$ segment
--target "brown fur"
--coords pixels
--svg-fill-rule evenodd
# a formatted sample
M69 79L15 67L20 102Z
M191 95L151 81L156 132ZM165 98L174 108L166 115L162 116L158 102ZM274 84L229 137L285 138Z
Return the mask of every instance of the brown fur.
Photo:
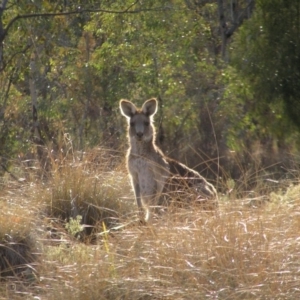
M144 208L146 211L145 221L149 220L149 206L154 206L158 204L164 204L175 198L185 198L193 199L202 203L208 203L211 209L217 206L217 194L215 188L202 177L199 173L176 161L165 156L155 143L155 131L152 118L155 114L157 110L157 100L153 98L146 101L140 109L128 100L120 100L120 107L121 112L128 120L128 135L130 146L127 156L127 165L135 195L137 203L141 216L144 216Z

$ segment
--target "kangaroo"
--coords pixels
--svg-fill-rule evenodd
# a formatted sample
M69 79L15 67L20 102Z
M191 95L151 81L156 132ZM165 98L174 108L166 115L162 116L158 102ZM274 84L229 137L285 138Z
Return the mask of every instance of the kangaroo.
M155 143L155 129L153 125L153 117L157 111L157 100L153 98L144 102L142 108L138 108L130 101L123 99L120 102L120 108L121 112L128 120L128 136L130 145L127 155L127 166L140 215L141 220L148 221L150 217L150 211L149 206L161 205L171 198L184 195L193 196L196 201L205 202L209 202L209 206L214 209L217 205L217 193L213 185L209 183L197 172L189 168L185 165L164 155L163 153Z

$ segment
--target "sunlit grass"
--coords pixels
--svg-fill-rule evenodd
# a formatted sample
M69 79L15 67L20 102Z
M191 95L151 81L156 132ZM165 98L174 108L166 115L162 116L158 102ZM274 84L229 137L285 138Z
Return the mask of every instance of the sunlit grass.
M37 272L36 267L39 256L39 245L37 241L37 231L34 224L40 223L35 218L34 210L27 207L21 197L17 197L14 193L4 195L0 196L1 217L0 220L0 280L10 278L10 286L26 286L34 280ZM2 287L0 282L0 296L2 292Z
M125 166L119 165L113 166L112 158L103 150L99 150L98 156L94 153L87 153L80 159L74 155L70 158L57 165L53 169L52 177L47 184L43 187L41 193L47 217L59 221L61 227L67 228L69 232L74 232L71 225L79 216L82 224L82 232L77 231L78 234L73 234L82 240L93 233L97 233L103 227L103 221L108 229L119 224L124 219L133 214L132 207L132 201L127 199L131 194L131 187L127 176L123 176L126 171Z
M111 168L102 163L97 167L88 160L79 162L66 161L55 170L52 179L42 183L25 183L17 189L3 190L0 202L4 212L0 222L0 237L3 243L7 234L16 237L29 237L33 252L39 252L33 263L27 264L36 270L29 275L14 278L14 289L10 279L6 279L0 283L0 299L30 299L34 297L42 299L298 299L300 294L299 282L300 278L300 185L294 182L272 191L264 196L268 199L259 205L249 205L248 198L235 198L232 194L220 196L219 209L215 212L205 212L195 204L188 209L172 207L165 212L153 218L151 223L145 226L130 221L136 217L137 209L124 165L116 164ZM93 243L84 243L73 235L79 227L71 203L75 198L77 202L79 219L85 224L84 218L88 212L88 205L96 208ZM108 230L117 224L127 224L113 231ZM107 208L115 213L103 216ZM115 222L106 222L111 217Z
M299 218L300 209L277 210L267 209L254 210L242 207L237 202L221 208L217 216L208 216L200 211L196 211L184 221L178 222L179 216L164 216L148 226L127 228L104 241L99 240L98 245L87 248L81 244L74 244L70 247L61 249L62 252L55 255L48 253L54 259L64 257L57 264L60 275L68 280L69 285L60 286L59 281L53 283L57 292L52 295L51 299L60 298L60 293L67 295L75 294L78 299L119 299L160 299L164 298L179 299L215 298L228 299L278 299L285 298L292 299L298 295L299 291L298 287L300 263ZM46 267L44 277L48 277ZM75 277L68 274L76 274Z

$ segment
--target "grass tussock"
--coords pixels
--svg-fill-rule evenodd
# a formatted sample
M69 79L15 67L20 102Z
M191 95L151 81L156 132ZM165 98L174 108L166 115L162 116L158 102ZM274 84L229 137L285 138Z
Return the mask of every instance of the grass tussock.
M125 168L119 167L112 167L112 157L109 161L107 152L99 153L98 158L95 153L92 154L88 153L79 159L73 155L72 160L66 160L55 169L50 182L51 188L46 188L46 192L43 198L47 214L50 218L62 221L70 232L78 236L85 237L99 231L104 225L108 229L117 224L129 214L132 214L131 203L127 199L131 192L131 188L127 176L124 176ZM83 224L81 229L76 230L76 222Z
M32 277L36 273L35 266L38 256L38 245L36 239L36 231L34 227L34 222L33 211L25 210L22 204L17 205L13 202L11 197L8 201L0 200L1 206L0 242L0 279L11 278L13 282L18 278L22 278L23 283L24 282L30 281Z
M247 198L236 199L233 195L221 195L217 212L204 212L197 204L186 207L171 207L165 212L153 218L150 224L142 226L131 220L136 217L137 210L125 168L112 162L108 154L103 158L100 152L100 158L92 154L78 160L65 160L54 168L51 179L43 183L34 182L21 184L18 188L2 188L0 202L4 212L0 222L0 248L2 261L14 262L3 249L9 249L28 259L15 262L15 269L24 268L19 276L3 276L0 285L0 299L132 299L298 299L300 295L299 283L300 279L300 186L297 182L273 191L265 195L268 200L259 205L249 205ZM77 238L84 228L92 228L95 239L92 243L83 243ZM28 237L28 247L24 250L14 248L15 243L25 245ZM119 230L108 231L112 226ZM127 224L120 227L116 224Z

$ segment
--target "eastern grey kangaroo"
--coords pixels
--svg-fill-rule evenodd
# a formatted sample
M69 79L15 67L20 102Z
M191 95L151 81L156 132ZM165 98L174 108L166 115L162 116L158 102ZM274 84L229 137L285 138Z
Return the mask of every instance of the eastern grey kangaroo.
M171 198L182 195L186 198L188 190L188 198L192 197L197 201L204 203L208 203L210 209L217 207L217 193L213 185L207 182L199 173L176 161L165 156L155 143L155 129L153 125L153 117L157 111L157 100L153 98L144 102L142 108L137 108L132 102L122 99L120 102L120 108L121 112L128 120L128 135L130 146L127 155L127 166L130 176L141 218L148 222L150 214L149 206L155 206L163 203L165 199Z

